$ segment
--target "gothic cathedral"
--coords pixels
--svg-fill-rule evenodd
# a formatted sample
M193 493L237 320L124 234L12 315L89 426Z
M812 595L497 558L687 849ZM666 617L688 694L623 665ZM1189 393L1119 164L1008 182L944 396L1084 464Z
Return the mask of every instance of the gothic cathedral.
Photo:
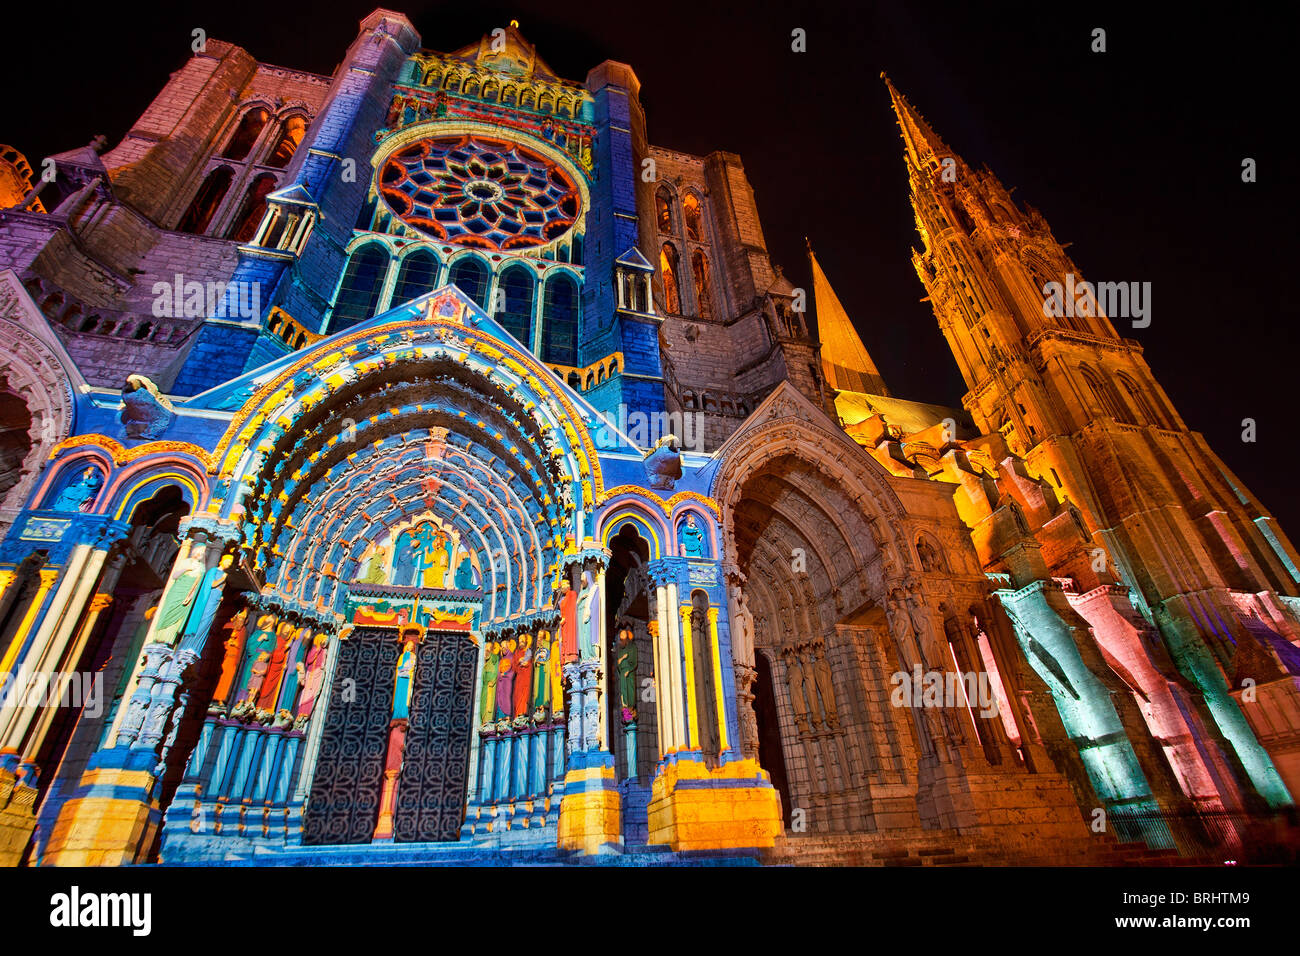
M448 54L427 49L406 16L379 8L368 16L332 76L293 72L213 38L174 75L123 139L60 153L44 178L14 148L0 147L0 854L5 865L465 863L469 862L1084 863L1264 855L1300 788L1300 556L1278 524L1180 415L1110 311L1084 296L1045 309L1045 289L1083 280L1041 215L949 149L888 79L920 243L912 261L969 391L951 408L894 396L809 248L812 288L797 288L771 260L741 157L720 150L701 157L652 146L633 68L607 60L578 82L556 76L514 23Z

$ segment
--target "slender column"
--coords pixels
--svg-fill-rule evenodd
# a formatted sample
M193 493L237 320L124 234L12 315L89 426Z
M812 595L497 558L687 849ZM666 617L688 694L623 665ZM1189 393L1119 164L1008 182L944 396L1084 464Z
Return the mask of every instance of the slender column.
M718 627L718 608L710 607L707 612L709 627L709 634L712 653L713 673L720 744L720 753L724 753L730 748L725 705L726 698L724 686Z
M565 773L565 728L561 717L553 726L550 731L551 739L551 780L563 780Z
M511 752L514 737L508 734L504 734L498 738L492 798L494 802L500 802L507 799L509 786L509 772L511 764Z
M70 652L66 657L66 665L59 669L64 672L80 661L90 637L103 611L111 605L113 600L112 595L105 593L96 593L90 601ZM57 713L58 707L46 707L34 734L30 736L24 751L24 759L33 760L38 752ZM89 694L97 694L100 707L106 704L104 687L100 686L92 689ZM90 695L82 693L82 706L90 702ZM102 674L90 675L92 681L98 679L102 682Z
M39 583L37 591L34 595L4 656L0 661L0 675L8 673L17 656L34 621L41 609L48 593L59 575L59 569L45 568L38 571Z
M222 732L217 754L212 773L209 795L217 798L229 796L233 788L233 781L229 780L230 770L242 746L242 742L248 731L245 727L223 720L221 724Z
M526 793L531 796L539 796L545 793L547 773L546 766L546 744L548 733L544 728L538 727L529 731L531 747L528 782Z
M287 801L290 780L297 754L303 738L295 733L286 737L285 752L281 761L281 767L274 790L270 796L273 805L282 805Z
M209 716L205 720L201 728L199 737L185 767L182 779L182 785L196 785L202 782L202 769L215 732L216 724L214 717Z
M660 644L661 637L659 620L648 622L648 629L651 637L655 683L655 703L657 736L660 758L664 755L667 747L665 723L664 705L658 684L662 677Z
M606 701L611 679L608 664L608 645L605 582L605 570L602 566L596 576L595 586L600 610L598 623L600 672L595 690L598 701ZM608 706L599 706L599 740L601 748L612 749L611 737L608 732Z
M400 774L408 724L407 720L398 718L391 721L390 728L387 759L384 774L383 789L377 825L373 835L373 840L390 840L393 836L394 818L398 779Z
M509 793L510 799L521 799L527 794L527 768L530 749L528 733L518 729L514 733L514 743L512 747L512 754Z
M498 741L494 735L482 739L481 775L478 790L478 798L480 803L492 803L494 790L493 786L496 754Z
M564 666L565 686L568 701L567 720L567 752L571 754L582 749L582 731L583 697L578 663L569 663Z
M79 564L74 589L62 607L58 607L64 592L61 587L31 649L37 655L28 654L20 668L17 686L24 687L33 679L54 688L58 680L57 671L68 642L97 583L108 552L104 549L91 549L87 547ZM0 749L19 749L37 713L46 702L24 702L21 707L10 708L9 719L0 743Z
M657 603L661 646L660 657L663 670L657 677L659 695L666 697L664 713L665 717L666 744L662 748L665 754L680 748L683 744L681 721L680 680L680 657L676 650L676 617L671 611L670 594L667 586L660 586L657 590Z
M686 725L689 736L688 745L691 749L700 747L696 693L692 630L691 626L692 606L688 604L679 606L681 632L682 652L684 656L685 679Z

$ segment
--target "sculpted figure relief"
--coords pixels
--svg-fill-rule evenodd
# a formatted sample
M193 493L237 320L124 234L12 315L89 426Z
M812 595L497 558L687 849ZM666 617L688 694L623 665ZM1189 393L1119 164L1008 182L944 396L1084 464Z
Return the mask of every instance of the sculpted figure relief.
M193 608L201 580L206 572L204 559L206 546L198 543L181 561L177 567L155 619L156 625L152 641L172 646Z
M93 505L97 493L103 482L103 477L97 468L87 466L77 478L62 490L51 506L55 511L88 512Z

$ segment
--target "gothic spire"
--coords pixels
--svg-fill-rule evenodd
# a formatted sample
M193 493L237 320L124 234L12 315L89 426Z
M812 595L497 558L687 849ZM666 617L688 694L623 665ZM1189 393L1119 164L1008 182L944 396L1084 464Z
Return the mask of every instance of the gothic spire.
M850 319L820 266L809 242L808 253L812 269L814 298L821 348L822 365L825 376L834 389L889 396L889 392L881 375L863 344Z
M884 80L891 97L892 104L905 146L907 160L912 168L938 167L944 157L951 157L962 162L931 128L925 119L895 87L883 71L881 76Z

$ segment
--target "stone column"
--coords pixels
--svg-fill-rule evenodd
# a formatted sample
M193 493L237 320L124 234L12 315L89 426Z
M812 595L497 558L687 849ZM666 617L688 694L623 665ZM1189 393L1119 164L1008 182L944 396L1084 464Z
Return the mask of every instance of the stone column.
M0 663L0 675L8 673L24 643L27 635L43 606L47 595L59 575L59 569L51 568L43 568L38 571L39 585Z
M713 669L719 738L719 754L725 754L730 748L726 709L726 698L723 677L718 622L719 608L709 607L707 613L710 643L712 654Z
M685 685L686 727L688 731L688 739L687 744L690 749L701 749L695 675L694 644L691 621L693 609L692 604L681 604L678 609L680 619L682 652L684 660L685 675L684 679ZM676 585L669 586L675 592Z
M666 645L667 654L666 667L672 693L672 711L674 724L673 749L687 749L692 743L689 737L689 724L687 720L685 689L683 685L683 655L679 615L676 611L678 604L676 582L669 582L663 588L667 636Z

